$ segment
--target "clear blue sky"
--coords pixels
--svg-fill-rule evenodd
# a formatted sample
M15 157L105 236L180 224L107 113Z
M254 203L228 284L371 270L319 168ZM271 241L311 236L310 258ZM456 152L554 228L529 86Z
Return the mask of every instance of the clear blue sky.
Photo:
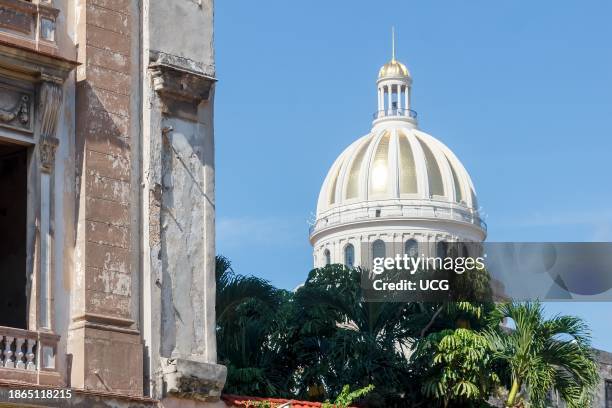
M490 241L612 241L612 24L612 1L506 2L401 1L385 2L346 0L322 1L227 1L216 1L216 48L218 84L216 98L217 222L217 251L230 257L238 273L262 276L281 288L293 288L304 280L312 264L307 222L313 215L320 186L333 160L349 143L369 131L376 100L375 81L378 68L390 59L390 26L396 26L398 58L408 66L413 76L413 106L419 112L420 128L442 140L458 155L472 176L488 224ZM550 311L584 316L593 328L595 345L612 351L612 303L587 304L561 303L547 305Z

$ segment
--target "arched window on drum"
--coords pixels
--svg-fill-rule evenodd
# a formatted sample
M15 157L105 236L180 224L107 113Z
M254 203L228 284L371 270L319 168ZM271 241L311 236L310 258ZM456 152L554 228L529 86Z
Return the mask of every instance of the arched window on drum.
M404 253L410 257L410 258L414 258L418 257L418 250L419 250L418 246L418 242L414 239L410 239L405 242L405 244Z
M372 245L372 257L373 259L380 258L385 258L386 256L386 247L385 242L379 239L375 241L374 241Z
M331 255L329 249L326 249L324 252L325 267L331 264Z
M347 244L344 249L344 263L347 267L351 268L354 266L355 256L355 250L353 245L351 244Z

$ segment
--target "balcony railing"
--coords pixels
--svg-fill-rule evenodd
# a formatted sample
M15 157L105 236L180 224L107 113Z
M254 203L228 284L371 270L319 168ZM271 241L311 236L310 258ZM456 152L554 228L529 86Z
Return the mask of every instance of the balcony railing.
M54 384L59 377L56 371L56 362L57 346L60 336L51 333L30 331L21 329L0 326L0 379L9 379L35 383Z
M428 207L424 205L422 209L409 207L408 211L405 209L401 210L402 216L411 217L432 219L455 220L464 222L476 225L486 232L488 228L487 224L478 214L463 210L452 209L445 211L422 211ZM309 227L309 236L312 236L314 232L329 226L334 226L346 221L341 218L337 210L308 226ZM364 212L358 215L349 215L350 222L359 221L365 221L370 219L375 216L371 213Z
M373 119L377 119L385 117L408 117L413 119L417 119L417 112L411 109L399 108L390 108L392 109L382 110L376 111L373 115Z

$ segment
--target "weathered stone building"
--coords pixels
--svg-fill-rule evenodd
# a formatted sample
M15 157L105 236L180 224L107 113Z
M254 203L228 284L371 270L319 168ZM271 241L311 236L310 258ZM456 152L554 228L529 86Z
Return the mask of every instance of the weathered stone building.
M225 368L216 364L214 254L214 166L213 109L215 77L213 39L213 0L0 0L0 232L0 401L31 406L216 406L225 378ZM72 398L45 399L36 390L70 390ZM32 390L29 396L15 391Z

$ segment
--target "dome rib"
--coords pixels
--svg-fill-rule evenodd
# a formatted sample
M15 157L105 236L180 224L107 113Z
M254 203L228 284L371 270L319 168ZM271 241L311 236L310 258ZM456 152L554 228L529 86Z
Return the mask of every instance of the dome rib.
M355 209L357 204L375 201L381 205L381 200L429 200L444 201L476 210L477 203L473 185L466 170L450 149L434 137L412 127L395 126L382 128L362 137L347 147L332 166L323 184L319 198L317 216L332 209L348 206Z
M432 140L432 142L435 142L444 153L447 159L458 173L458 176L462 191L462 195L464 199L465 205L477 211L478 207L476 198L475 189L469 174L461 162L450 148L438 140L425 133L421 132Z
M389 190L391 178L391 172L389 156L390 152L390 144L391 134L388 132L384 132L380 138L377 144L372 157L372 162L370 166L370 173L368 178L369 184L369 196L373 197L382 195L389 194Z
M399 192L400 196L403 194L418 194L418 185L415 160L408 136L402 131L398 131L398 143L399 147L398 151L399 165Z
M429 191L429 196L433 198L435 196L445 196L445 187L439 162L432 151L429 145L422 140L418 135L417 139L420 144L424 154L424 157L427 170L427 175Z
M343 195L343 199L348 200L355 198L359 198L360 192L360 182L363 160L369 144L370 144L367 139L358 147L358 152L348 164L348 169L349 169L346 189Z

